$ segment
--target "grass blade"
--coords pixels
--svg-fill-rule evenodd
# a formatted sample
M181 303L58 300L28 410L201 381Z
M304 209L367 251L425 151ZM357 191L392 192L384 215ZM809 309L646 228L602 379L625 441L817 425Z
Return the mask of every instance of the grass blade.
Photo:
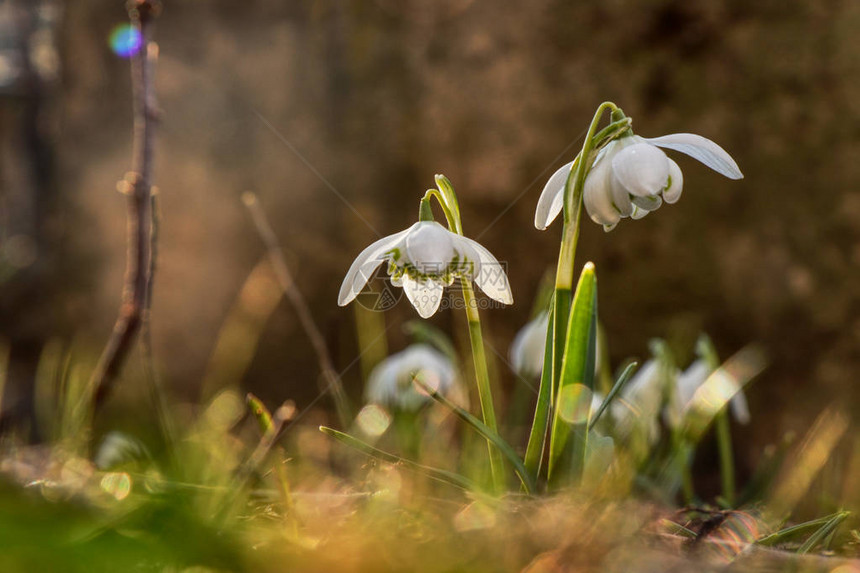
M378 449L350 435L325 426L320 426L320 431L346 445L364 454L390 464L402 466L436 480L473 492L479 491L477 485L468 479L456 473L422 465L402 457Z
M267 434L275 429L275 426L271 414L268 409L261 400L251 393L247 393L246 398L248 406L258 423L260 430L263 435Z
M633 375L638 367L638 363L634 361L629 364L623 371L606 397L601 404L597 411L591 419L588 429L591 430L599 420L602 415L610 405L612 401L623 388Z
M553 391L552 376L553 344L554 322L554 307L551 303L545 344L544 363L540 382L538 398L535 409L534 418L529 438L524 463L527 471L535 483L539 476L545 445L552 402Z
M805 541L797 551L798 554L807 554L821 542L835 531L839 526L851 513L847 511L840 511L832 517L819 529Z
M519 477L526 492L530 494L535 492L535 483L516 453L506 441L477 418L462 408L458 406L416 377L413 382L434 399L457 415L462 420L473 427L476 431L493 444L511 464Z
M844 513L843 520L849 512L838 512L833 514L788 527L774 533L765 536L758 539L755 544L770 547L788 542L812 529L819 528L819 530Z
M785 464L781 474L768 496L768 505L772 514L779 518L787 517L806 494L815 478L830 459L834 449L849 428L849 421L845 413L834 406L825 410L816 420L797 450Z

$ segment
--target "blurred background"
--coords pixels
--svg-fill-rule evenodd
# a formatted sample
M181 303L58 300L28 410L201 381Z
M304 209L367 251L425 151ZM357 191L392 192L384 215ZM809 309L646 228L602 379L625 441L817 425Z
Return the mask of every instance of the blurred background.
M860 70L860 3L834 0L733 1L676 0L498 3L476 0L292 0L166 0L155 33L161 49L156 82L163 118L158 130L156 176L162 213L152 327L157 365L171 394L184 401L197 401L221 328L264 250L239 197L244 190L258 193L353 399L362 395L354 309L336 306L337 289L352 259L375 238L406 228L417 216L417 201L438 172L450 177L461 199L465 231L507 263L516 305L484 313L487 341L508 403L520 384L503 361L516 331L529 319L541 276L556 263L560 224L542 233L533 228L534 207L548 175L576 154L596 105L609 98L633 118L636 133L648 137L683 131L710 137L734 155L746 178L732 183L687 157L673 155L686 175L683 199L636 223L626 219L611 234L585 219L576 266L595 261L600 285L600 312L614 366L628 357L647 357L649 338L667 338L683 367L690 361L698 333L709 332L724 359L754 341L768 352L770 366L747 390L754 423L734 431L743 472L785 431L801 431L831 402L855 409L860 401ZM130 64L110 47L111 32L128 20L121 0L1 0L0 22L0 335L12 345L3 419L26 419L33 406L27 389L45 344L58 339L97 356L113 325L120 298L125 259L125 201L115 187L131 164ZM243 387L276 404L292 397L301 410L318 396L319 368L292 308L282 300L251 344L251 361L237 370ZM409 343L400 326L417 315L404 299L384 317L392 353ZM463 314L445 310L431 320L461 343L467 342ZM115 403L131 390L141 363L133 357ZM314 404L331 410L329 399Z

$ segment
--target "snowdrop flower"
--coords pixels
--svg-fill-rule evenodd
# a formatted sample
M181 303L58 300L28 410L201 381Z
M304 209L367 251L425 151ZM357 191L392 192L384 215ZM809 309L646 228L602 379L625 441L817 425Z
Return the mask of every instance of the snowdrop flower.
M647 442L654 445L659 437L659 429L658 418L664 395L664 382L663 369L658 361L653 359L646 362L627 383L618 398L611 403L610 408L619 435L626 436L640 427L647 437Z
M481 290L491 298L505 304L512 304L513 300L508 280L504 271L497 259L485 248L477 242L452 232L435 221L419 221L407 229L376 241L359 254L348 271L340 290L337 304L344 306L353 300L361 291L379 266L384 262L388 262L387 271L394 286L402 286L409 300L422 318L429 318L439 309L444 287L452 284L455 278L474 280Z
M369 403L381 405L393 409L405 411L415 411L433 398L419 391L412 382L417 378L443 395L449 393L457 382L457 378L455 368L447 356L427 344L415 344L400 352L392 355L380 363L371 371L365 393L365 398Z
M611 231L621 218L630 217L638 219L659 208L663 202L674 204L680 197L683 185L683 176L679 166L662 151L661 147L684 153L730 179L742 179L743 175L732 157L716 143L698 135L686 133L671 134L655 138L642 138L630 133L612 141L599 152L585 179L583 193L585 208L593 221L604 226L605 231ZM535 226L542 231L562 212L565 185L573 163L563 166L551 176L540 197L535 216Z
M530 377L537 377L541 375L543 366L545 350L547 330L549 322L549 315L546 311L522 327L515 337L509 352L509 357L513 370L520 375Z
M704 359L695 360L688 369L678 375L676 382L677 400L671 401L666 410L665 417L669 425L676 427L682 422L684 414L687 410L697 390L706 382L712 371ZM749 408L744 394L742 390L734 394L729 404L733 416L740 424L747 424L750 420Z

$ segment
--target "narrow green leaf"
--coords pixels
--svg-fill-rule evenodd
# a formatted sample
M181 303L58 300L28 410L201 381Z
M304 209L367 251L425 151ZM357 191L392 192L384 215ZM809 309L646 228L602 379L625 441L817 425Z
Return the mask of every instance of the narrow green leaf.
M680 524L674 522L668 519L660 519L659 525L664 528L666 532L672 534L694 539L697 537L696 533Z
M813 529L820 531L835 521L837 525L851 513L846 511L842 511L819 518L784 528L774 533L762 537L756 540L755 544L770 547L789 542ZM829 532L825 531L821 538L822 538ZM834 528L830 526L830 531Z
M535 493L534 481L512 447L497 433L493 431L477 418L452 402L425 383L416 377L413 382L434 399L457 415L461 419L472 427L495 446L507 459L511 463L527 493Z
M473 492L480 491L475 483L460 475L449 471L422 465L402 457L378 449L357 438L325 426L320 426L320 431L329 436L358 451L383 462L395 465L401 465L411 470L425 475L433 479Z
M458 234L463 235L461 220L459 204L457 197L450 180L442 174L435 174L435 180L438 188L445 202L447 208L455 221L450 221L448 223L455 222L455 228L451 230Z
M247 393L246 398L247 404L258 423L261 433L265 435L274 430L274 425L271 414L261 400L251 393Z
M804 554L808 553L827 537L833 533L839 526L851 513L847 511L842 511L837 513L832 517L805 541L797 551L798 554Z
M551 303L545 344L544 363L540 383L534 418L528 442L524 464L531 478L536 482L539 476L544 451L553 394L552 383L553 342L554 326L554 305Z
M588 429L591 430L599 420L602 415L610 405L613 400L623 388L633 375L638 367L638 363L634 361L627 365L613 386L609 393L603 401L595 414L591 418Z
M573 462L575 472L581 472L587 437L587 415L584 420L565 420L561 414L579 410L579 401L584 398L585 392L576 390L573 385L579 385L588 390L588 400L593 389L597 326L597 282L593 263L588 262L584 267L575 292L562 360L561 374L555 404L550 441L548 475L551 476L555 465L565 448L571 429L571 421L577 432L583 434L574 441L576 452Z
M554 297L555 318L553 322L553 328L552 359L549 365L551 369L552 381L550 388L552 406L555 406L556 399L563 368L563 361L565 350L565 345L570 317L572 295L570 288L557 288Z

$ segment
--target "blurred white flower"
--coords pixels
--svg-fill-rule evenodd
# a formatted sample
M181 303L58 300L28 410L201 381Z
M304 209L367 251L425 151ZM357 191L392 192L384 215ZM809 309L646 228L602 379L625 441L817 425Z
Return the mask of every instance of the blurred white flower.
M353 300L361 291L379 266L387 261L392 284L403 288L409 300L423 319L431 316L439 309L444 287L452 284L455 278L474 281L487 296L505 304L512 304L513 300L507 276L497 259L485 248L477 242L454 233L434 221L420 221L405 230L377 241L360 253L351 266L342 284L337 302L342 307Z
M447 356L429 345L423 344L415 344L402 351L392 355L381 362L371 371L365 392L367 403L378 404L395 410L414 411L433 399L415 388L413 380L417 378L443 395L448 394L457 382L456 370Z
M676 384L677 400L670 401L665 412L666 421L670 426L677 427L683 420L683 416L689 407L695 393L706 381L712 372L706 361L702 359L697 359L688 368L677 376ZM732 398L728 404L735 420L742 424L747 424L750 420L749 408L743 391L739 390Z
M544 359L547 331L549 320L549 312L543 312L520 329L510 347L509 356L513 370L519 375L529 377L537 377L541 375Z
M644 138L630 134L612 141L599 152L585 179L583 194L584 204L590 217L607 231L612 230L621 218L630 217L638 219L659 208L664 203L674 204L680 197L683 185L683 176L678 165L663 152L660 147L683 152L730 179L742 179L743 175L732 157L716 143L697 134L679 133L653 138ZM535 226L543 231L562 211L565 185L572 166L572 162L563 166L551 176L540 197L535 216Z
M606 398L599 392L595 391L592 395L592 400L591 402L589 419L591 422L597 413ZM601 417L602 426L604 426L610 412L604 412Z
M648 444L655 444L660 435L658 419L663 400L665 383L663 369L657 360L652 359L646 362L627 383L619 395L612 403L610 407L617 434L626 437L637 429L645 434Z

